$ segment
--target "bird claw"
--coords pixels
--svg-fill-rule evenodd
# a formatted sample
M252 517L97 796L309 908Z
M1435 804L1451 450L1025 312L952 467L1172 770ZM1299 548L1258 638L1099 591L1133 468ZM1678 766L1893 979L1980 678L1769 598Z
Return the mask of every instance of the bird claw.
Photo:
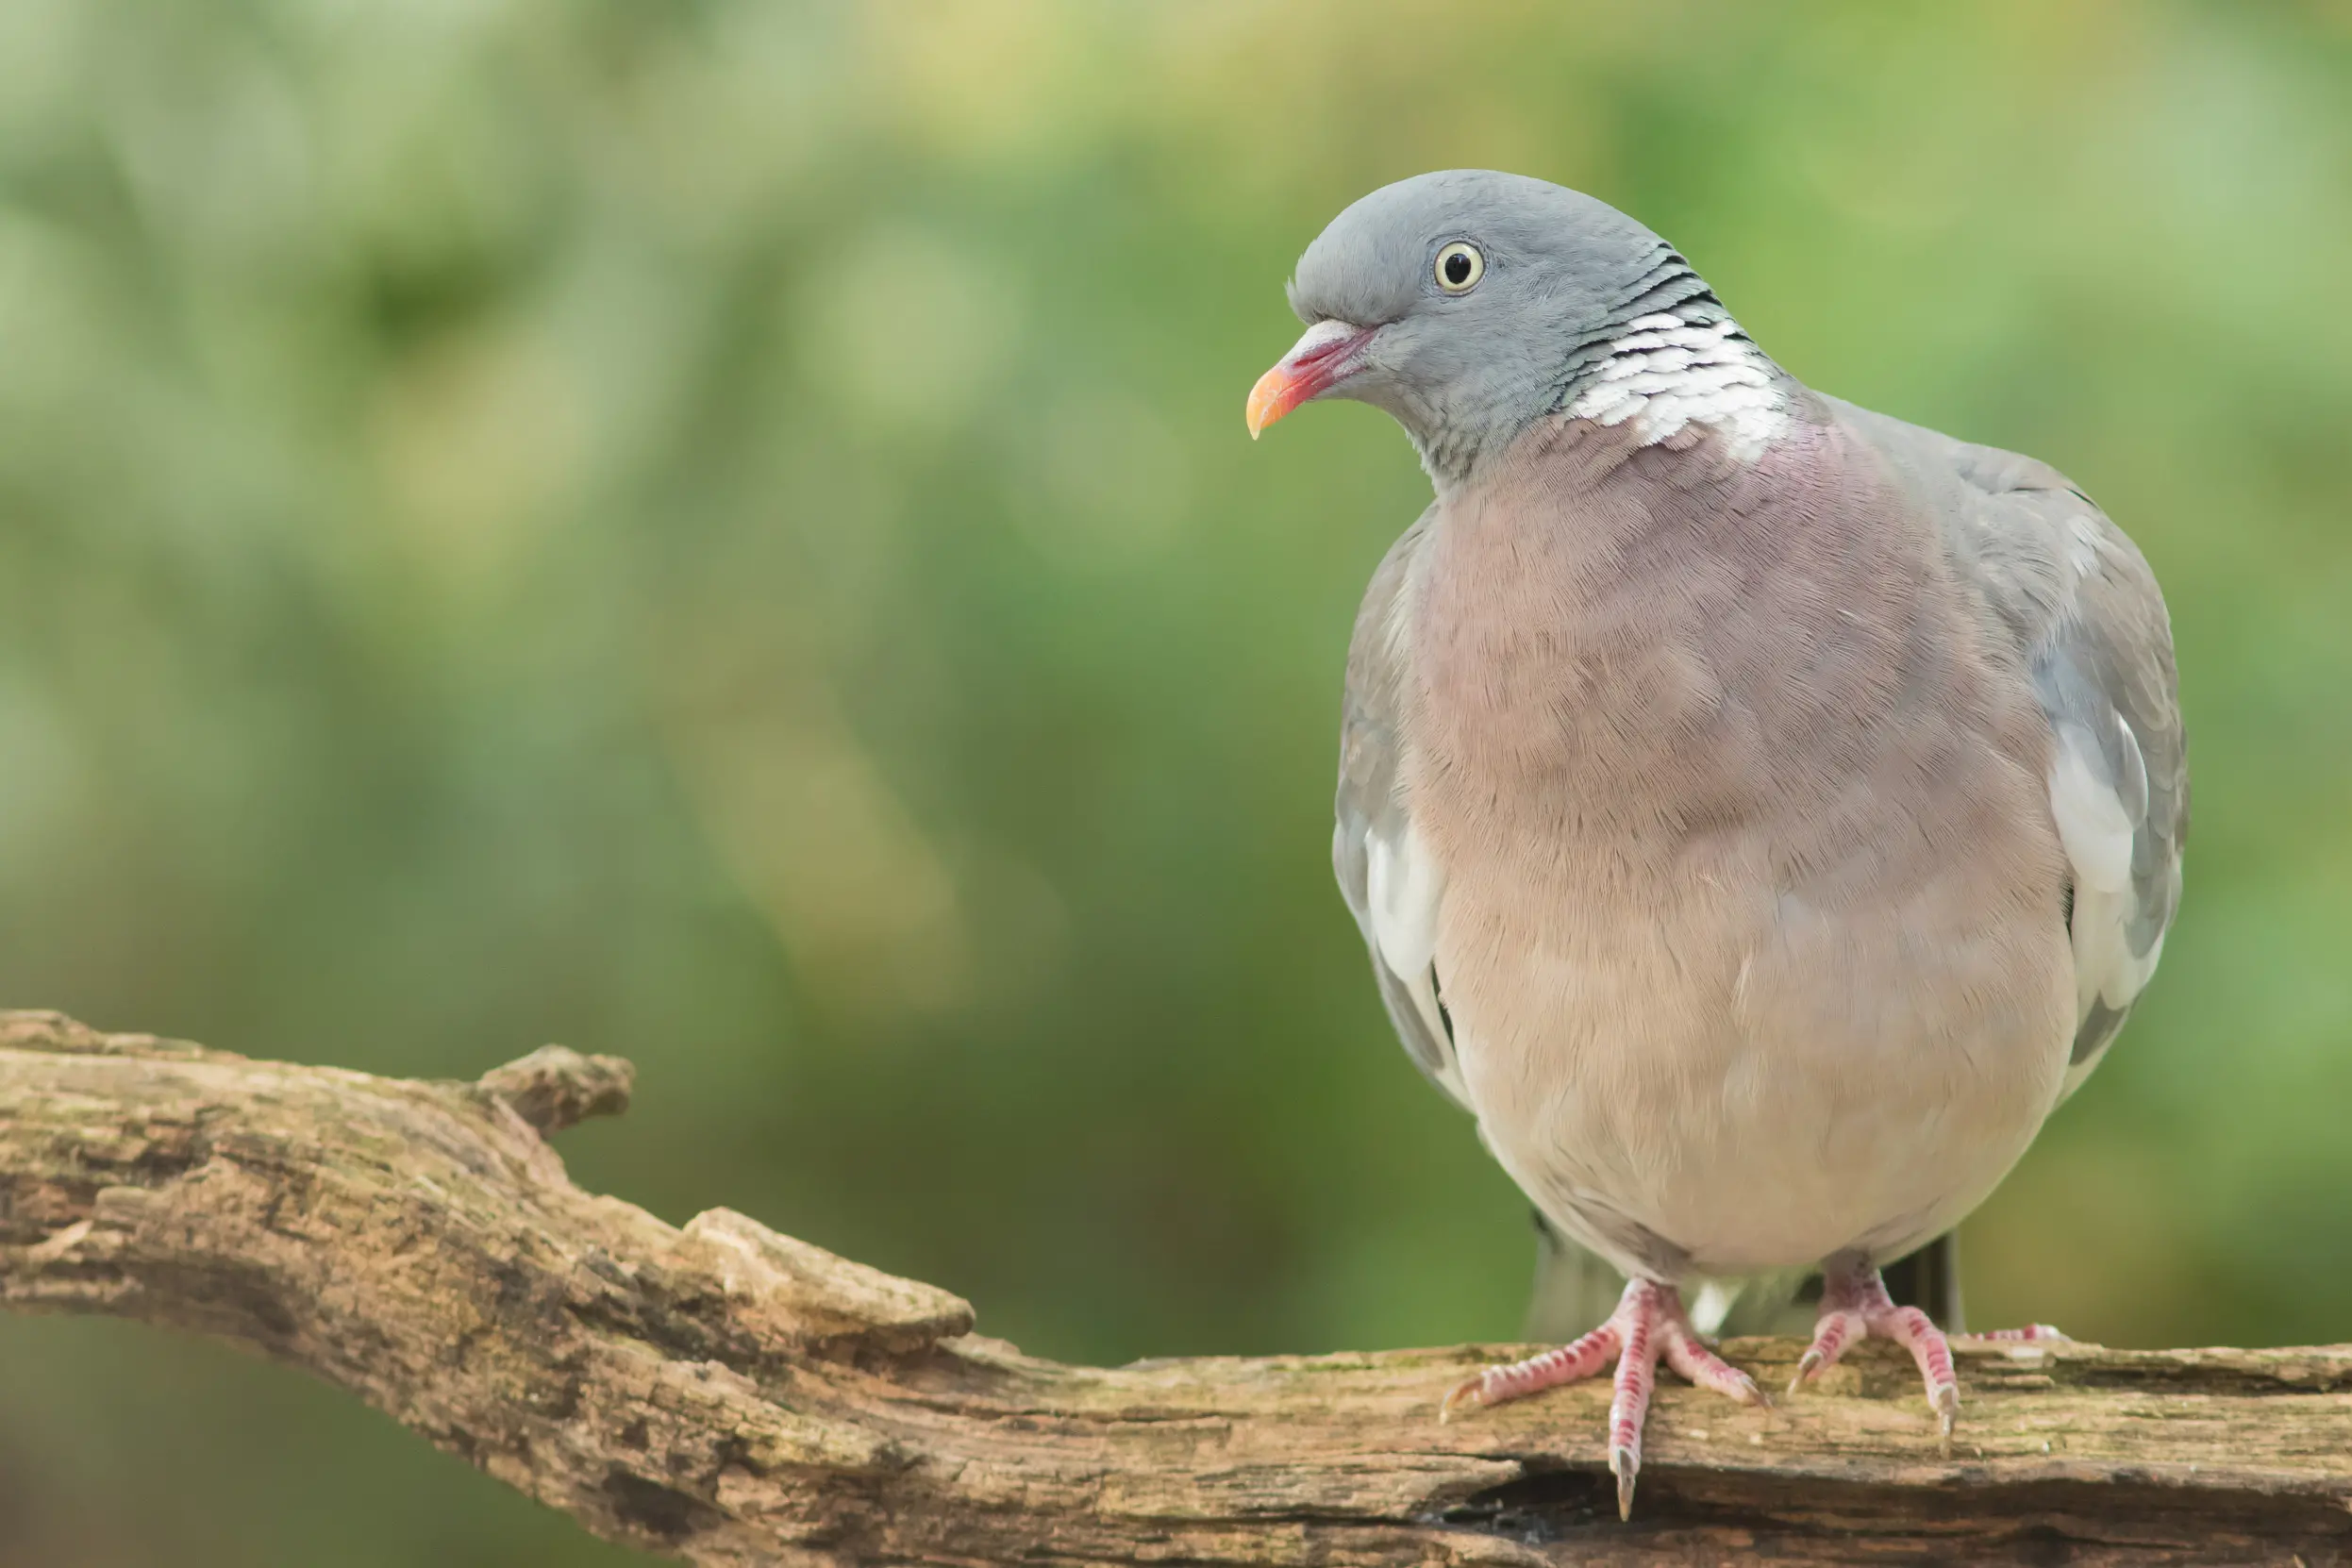
M1819 1348L1815 1347L1807 1350L1801 1359L1786 1392L1791 1394L1796 1393L1818 1374L1827 1363L1827 1359Z
M1957 1383L1947 1382L1930 1389L1928 1393L1929 1405L1939 1417L1941 1441L1947 1454L1953 1438L1960 1404Z
M1629 1446L1612 1446L1610 1457L1610 1469L1617 1481L1617 1497L1621 1522L1629 1522L1640 1465L1638 1453Z
M1438 1420L1441 1425L1448 1424L1459 1409L1476 1409L1485 1403L1483 1390L1486 1375L1482 1372L1457 1383L1445 1395L1441 1404Z

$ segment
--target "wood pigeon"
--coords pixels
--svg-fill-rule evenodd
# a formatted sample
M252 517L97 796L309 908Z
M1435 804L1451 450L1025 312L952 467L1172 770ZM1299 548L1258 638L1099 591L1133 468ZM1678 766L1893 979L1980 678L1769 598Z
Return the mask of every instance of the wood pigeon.
M2166 609L2142 553L2076 486L2042 462L1914 426L1808 390L1757 348L1685 259L1651 230L1587 194L1508 174L1457 170L1403 180L1351 205L1306 250L1289 292L1307 331L1248 395L1252 436L1305 401L1345 396L1388 410L1416 445L1436 497L1378 564L1355 627L1346 671L1334 862L1397 1032L1422 1071L1463 1108L1576 1271L1598 1258L1627 1281L1605 1322L1563 1347L1468 1379L1444 1411L1512 1399L1616 1365L1608 1457L1629 1512L1655 1363L1744 1403L1762 1396L1700 1338L1740 1280L1822 1277L1815 1331L1793 1391L1868 1334L1908 1346L1948 1440L1959 1395L1946 1337L1925 1311L1892 1301L1879 1269L1943 1236L1987 1196L2104 1053L2152 974L2178 901L2187 806L2184 743Z

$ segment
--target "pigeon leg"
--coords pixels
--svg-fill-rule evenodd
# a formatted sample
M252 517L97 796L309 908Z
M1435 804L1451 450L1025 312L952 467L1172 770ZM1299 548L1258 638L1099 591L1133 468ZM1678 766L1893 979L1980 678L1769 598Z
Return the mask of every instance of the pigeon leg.
M1928 1403L1939 1418L1942 1436L1949 1443L1960 1407L1957 1382L1947 1339L1924 1311L1912 1307L1895 1307L1878 1272L1860 1263L1834 1261L1824 1268L1824 1286L1814 1340L1801 1359L1789 1392L1795 1393L1833 1363L1853 1342L1875 1335L1902 1344L1910 1351L1922 1376ZM1962 1339L1999 1342L2059 1341L2068 1337L2052 1326L2037 1324L2023 1327L1958 1335Z
M1454 1387L1441 1406L1441 1420L1449 1419L1457 1410L1498 1404L1593 1376L1614 1357L1616 1367L1610 1420L1610 1469L1616 1477L1621 1519L1628 1518L1640 1465L1643 1429L1660 1359L1691 1382L1747 1405L1764 1402L1752 1377L1716 1357L1695 1334L1676 1288L1636 1278L1628 1283L1615 1311L1605 1324L1568 1345L1513 1363L1489 1368Z
M1949 1441L1960 1407L1957 1381L1947 1341L1929 1317L1918 1308L1894 1306L1878 1272L1862 1262L1832 1262L1824 1269L1824 1285L1815 1338L1802 1358L1789 1392L1796 1392L1835 1362L1853 1342L1873 1335L1903 1344L1911 1354L1923 1377L1927 1402L1940 1420L1942 1435ZM2038 1337L2030 1329L2020 1334Z

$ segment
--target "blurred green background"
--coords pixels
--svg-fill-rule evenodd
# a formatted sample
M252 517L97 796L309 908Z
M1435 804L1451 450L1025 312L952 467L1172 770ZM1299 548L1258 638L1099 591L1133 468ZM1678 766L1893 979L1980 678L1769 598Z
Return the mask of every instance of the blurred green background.
M638 1061L638 1108L561 1140L575 1176L678 1221L714 1203L976 1300L984 1329L1062 1359L1379 1346L1514 1334L1531 1254L1524 1206L1391 1040L1326 860L1340 660L1361 584L1426 492L1403 438L1369 409L1319 409L1250 446L1243 393L1295 334L1280 284L1322 223L1370 187L1436 166L1502 166L1593 190L1676 239L1762 343L1812 385L2061 465L2141 541L2171 594L2197 782L2188 899L2160 979L2117 1052L1966 1232L1973 1312L2128 1344L2352 1339L2352 5L1209 4L792 4L732 0L5 0L0 5L0 999L261 1054L410 1075L469 1076L551 1039ZM0 1560L44 1565L628 1561L337 1394L214 1345L118 1324L0 1318Z

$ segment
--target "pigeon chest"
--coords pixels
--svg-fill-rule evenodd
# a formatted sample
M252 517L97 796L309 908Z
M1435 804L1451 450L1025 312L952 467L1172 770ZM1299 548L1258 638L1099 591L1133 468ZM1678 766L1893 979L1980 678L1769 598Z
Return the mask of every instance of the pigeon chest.
M1808 1262L1843 1247L1883 1248L1979 1199L2022 1151L2055 1098L2074 1020L2058 852L2040 782L2047 733L2022 678L1987 661L1918 537L1870 508L1881 498L1784 460L1735 464L1721 453L1651 451L1600 467L1593 442L1555 450L1533 473L1450 505L1422 558L1407 614L1413 666L1411 736L1402 773L1409 814L1443 885L1436 963L1474 1109L1504 1166L1562 1227L1626 1267L1718 1272Z

